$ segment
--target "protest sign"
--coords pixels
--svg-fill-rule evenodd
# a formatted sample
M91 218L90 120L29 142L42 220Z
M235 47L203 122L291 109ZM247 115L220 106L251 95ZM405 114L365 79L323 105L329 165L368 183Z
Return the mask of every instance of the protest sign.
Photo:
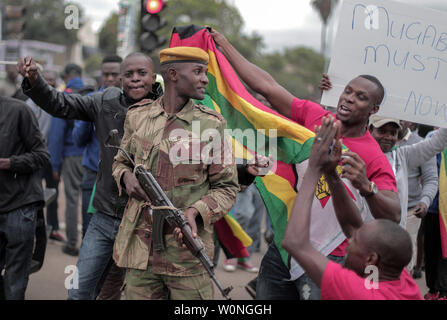
M334 88L323 93L321 104L336 107L340 96L349 81L359 75L368 74L376 76L382 83L385 88L385 98L381 105L379 115L447 128L447 13L423 7L419 7L393 1L371 0L343 0L337 32L328 72Z

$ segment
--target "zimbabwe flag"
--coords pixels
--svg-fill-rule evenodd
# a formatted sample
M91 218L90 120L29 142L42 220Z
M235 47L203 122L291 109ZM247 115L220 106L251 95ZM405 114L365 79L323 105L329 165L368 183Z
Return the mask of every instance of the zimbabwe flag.
M314 135L313 132L284 117L275 111L263 105L247 91L222 53L218 51L212 38L205 28L192 25L183 27L174 27L169 47L185 46L198 47L206 51L209 55L208 75L209 83L206 90L206 97L201 103L221 113L227 121L227 128L232 129L251 130L256 133L256 138L264 142L264 146L258 145L256 150L252 150L246 140L236 135L232 136L235 157L250 159L256 151L268 156L270 145L275 144L276 153L274 171L262 178L256 177L256 185L264 201L269 215L272 221L275 236L274 240L281 253L284 263L289 266L289 257L286 251L282 249L281 243L287 224L288 219L296 194L297 177L294 168L291 164L299 163L308 158ZM230 215L222 219L215 225L216 230L228 230L232 227L218 225L225 223L232 225L234 218Z
M442 157L440 169L439 174L439 213L440 231L442 250L442 257L447 259L447 168L446 164L447 150L446 148L442 153Z

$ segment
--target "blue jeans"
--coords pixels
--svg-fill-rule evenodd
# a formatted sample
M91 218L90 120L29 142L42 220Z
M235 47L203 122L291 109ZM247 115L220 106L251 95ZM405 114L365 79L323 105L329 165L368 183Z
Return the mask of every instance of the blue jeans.
M25 297L25 293L28 283L34 244L35 232L37 217L37 207L33 205L28 205L6 213L0 214L0 279L4 287L4 297L8 300L23 300ZM6 270L2 279L1 272L4 268Z
M81 245L79 257L77 264L78 276L78 288L73 288L68 290L68 299L73 300L94 300L98 292L97 288L104 272L106 272L107 267L112 257L114 241L122 219L117 219L98 211L98 212L92 215L88 228Z
M262 218L266 211L263 201L254 183L245 190L238 193L235 204L232 209L235 218L244 230L252 239L253 243L247 248L250 254L260 249L261 227Z
M278 249L275 244L271 244L262 260L258 276L256 287L256 299L263 300L321 300L321 289L305 274L293 281L290 281L290 274L288 269L284 264L282 260ZM344 257L337 257L329 255L328 258L338 263L342 264L344 260Z
M82 237L84 237L91 218L92 214L88 213L88 209L92 192L96 179L97 172L85 167L84 168L84 173L81 186L82 186Z

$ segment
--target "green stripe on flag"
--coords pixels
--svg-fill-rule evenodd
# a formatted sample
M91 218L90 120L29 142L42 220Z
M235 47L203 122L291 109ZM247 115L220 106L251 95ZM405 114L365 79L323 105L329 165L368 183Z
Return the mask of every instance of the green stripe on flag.
M227 120L227 128L232 129L239 129L243 131L247 129L254 130L256 139L255 141L265 141L265 146L261 146L262 148L260 153L268 156L269 144L270 138L261 132L257 132L255 126L242 114L219 92L215 77L210 73L208 74L209 82L207 89L207 94L204 100L195 102L203 104L214 110L215 110L212 100L220 107L222 116ZM286 163L299 163L308 158L313 141L313 138L309 138L304 144L301 144L288 138L282 137L276 137L277 153L277 159ZM247 143L245 143L236 136L234 138L247 147ZM263 149L266 152L262 152Z
M285 265L290 269L289 262L289 254L282 248L281 243L285 233L287 227L288 219L287 215L288 211L287 206L278 198L274 194L267 190L264 183L260 177L256 177L255 183L258 189L263 200L270 218L271 219L274 232L274 242L278 249L280 253L282 259Z

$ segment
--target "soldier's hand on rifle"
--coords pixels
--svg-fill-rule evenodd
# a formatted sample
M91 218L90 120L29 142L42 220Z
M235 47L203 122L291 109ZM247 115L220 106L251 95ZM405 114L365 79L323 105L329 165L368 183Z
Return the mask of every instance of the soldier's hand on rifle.
M191 228L193 238L197 238L197 229L196 218L199 213L195 208L190 207L183 213L189 224ZM175 228L173 233L175 238L178 242L183 248L187 248L182 239L183 239L183 235L180 228L176 227L178 228Z
M34 61L33 61L32 57L27 57L19 59L17 66L17 71L25 78L27 78L32 87L37 80L38 78L38 68Z
M128 197L134 198L139 201L145 201L150 203L150 199L146 193L145 193L134 174L134 173L128 171L124 173L123 180L127 194L130 196Z

